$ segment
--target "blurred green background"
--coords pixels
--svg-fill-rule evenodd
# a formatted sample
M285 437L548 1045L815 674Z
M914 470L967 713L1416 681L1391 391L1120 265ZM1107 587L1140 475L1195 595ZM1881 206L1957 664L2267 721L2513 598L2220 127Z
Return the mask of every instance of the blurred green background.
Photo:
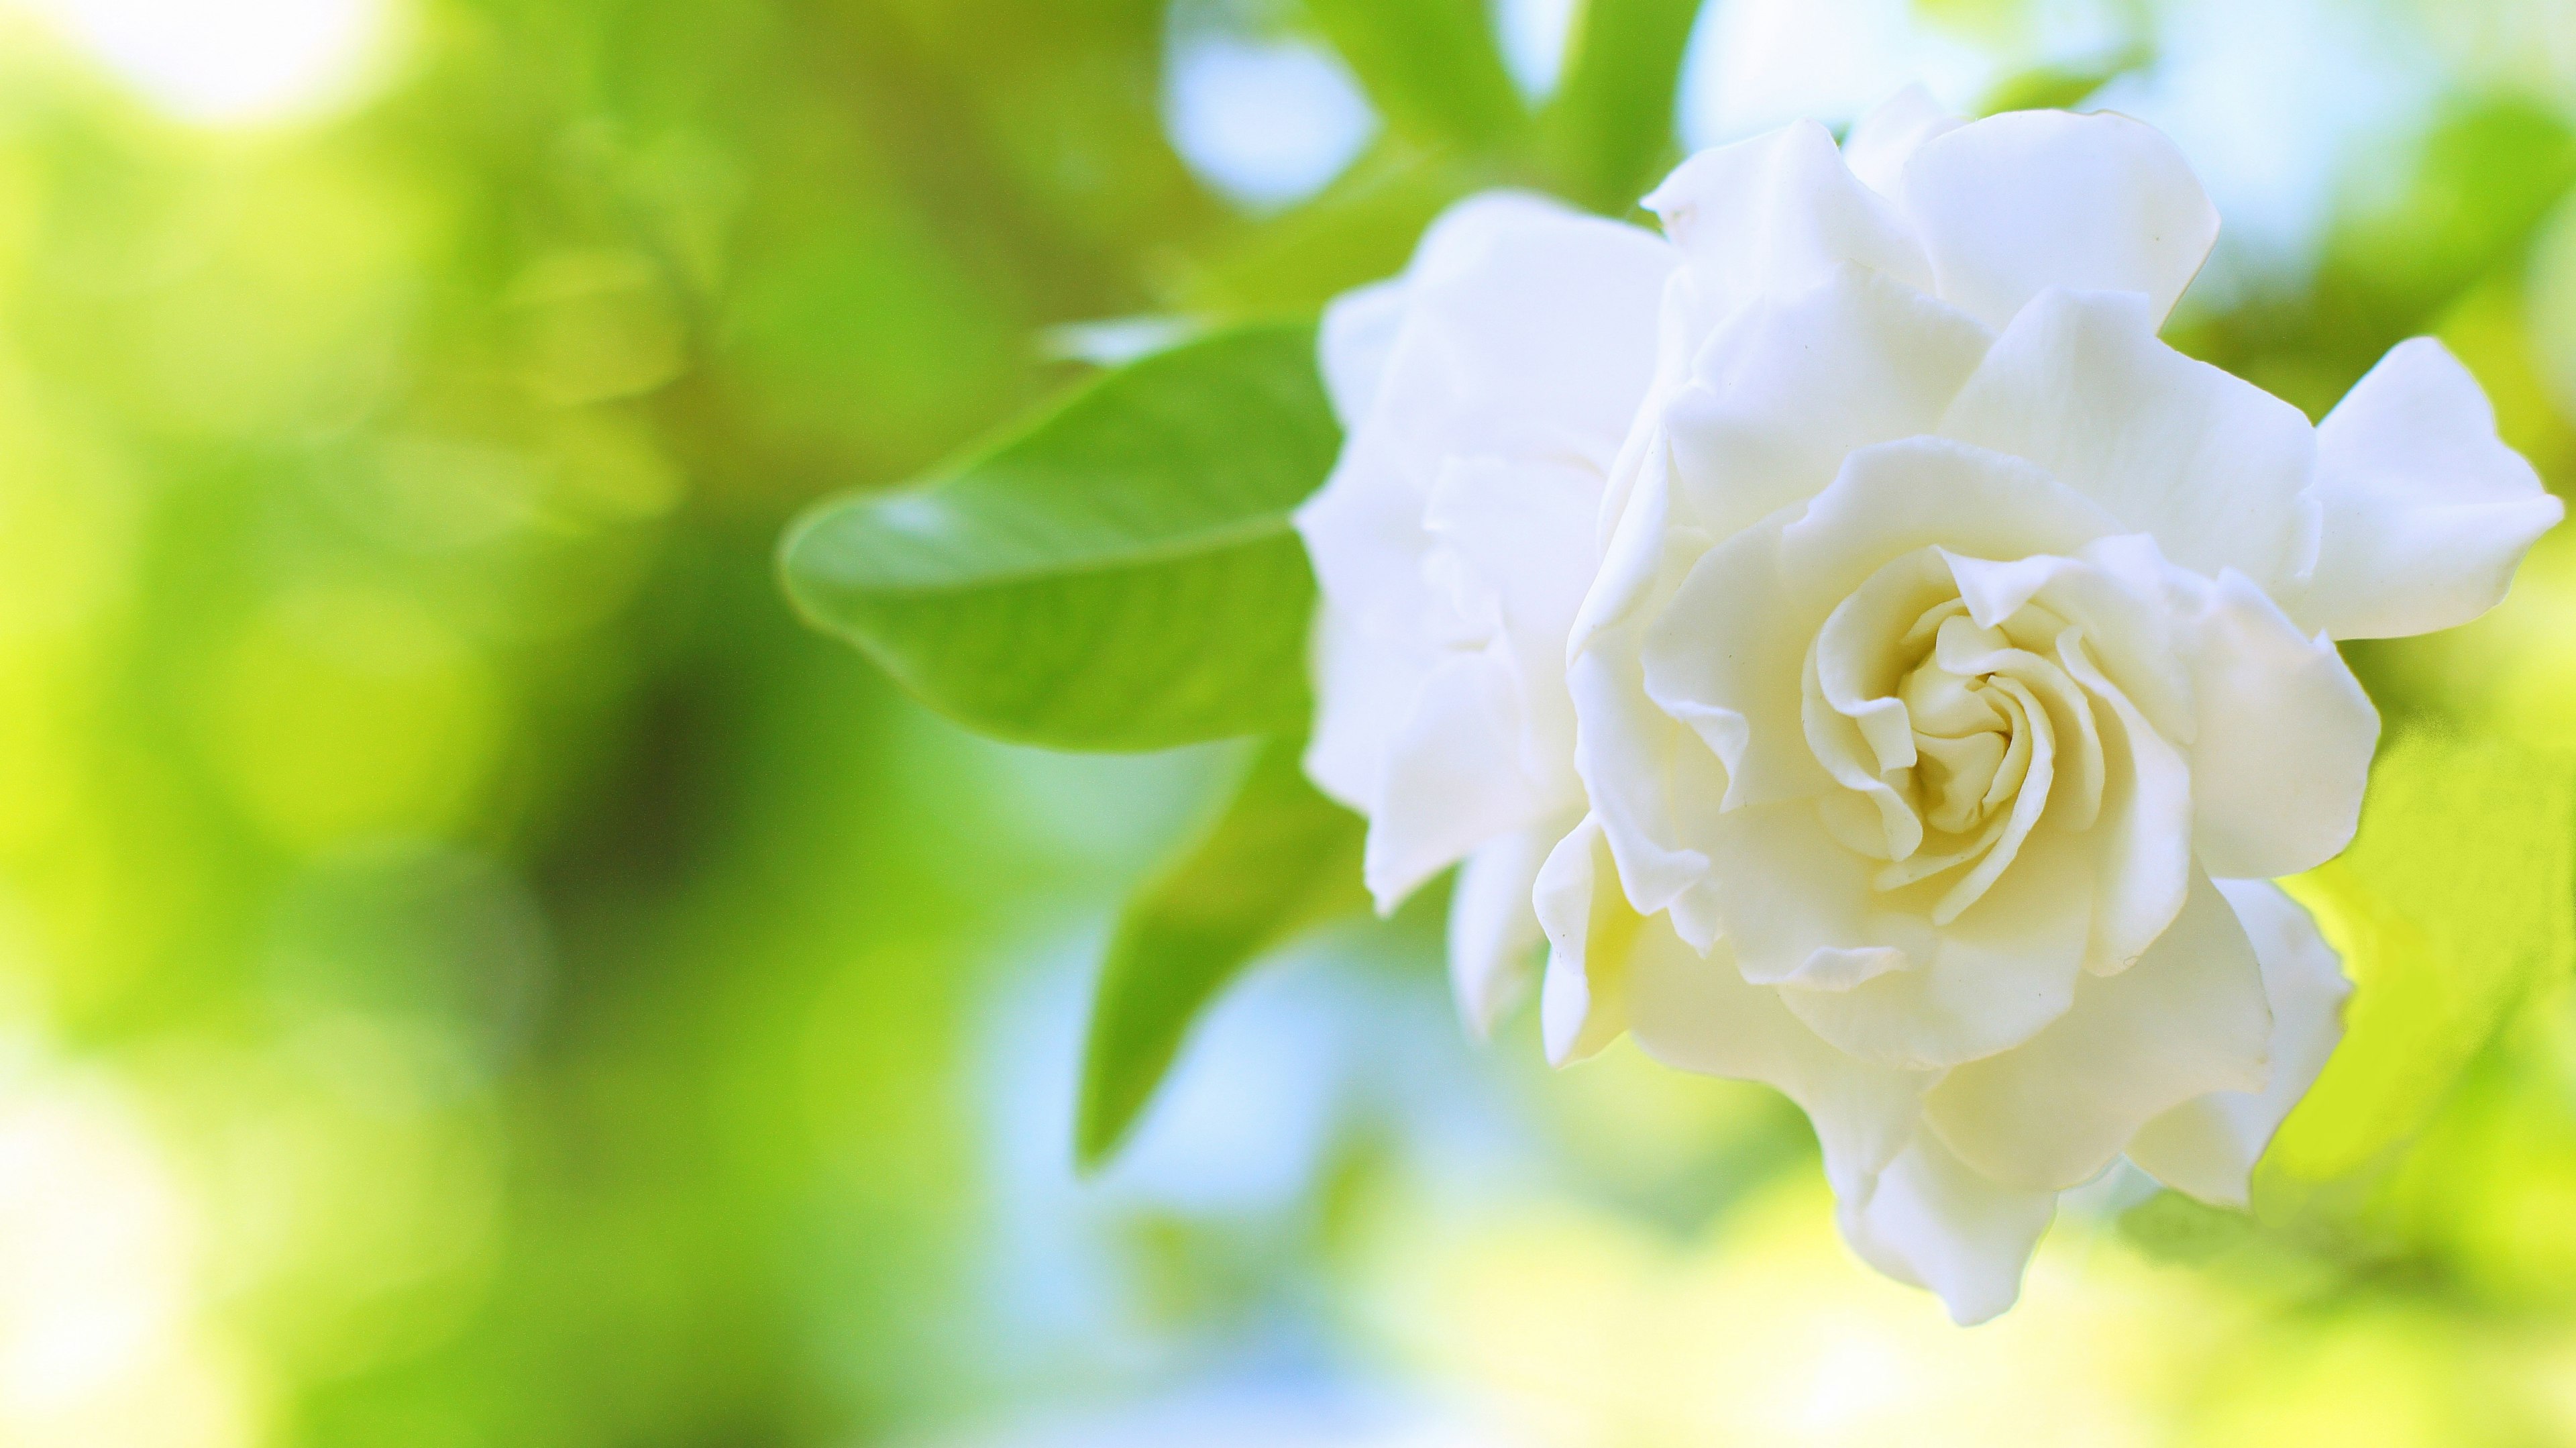
M2067 1206L2015 1314L1967 1334L1841 1252L1803 1121L1765 1091L1662 1074L1628 1050L1554 1076L1524 1018L1487 1050L1461 1041L1437 960L1439 901L1329 932L1261 970L1208 1020L1127 1156L1087 1183L1069 1167L1074 1077L1092 964L1118 900L1206 814L1234 751L1063 757L971 740L790 616L771 573L781 526L827 492L895 483L1178 320L1290 315L1399 266L1426 217L1477 185L1542 184L1617 213L1679 150L1810 113L1839 124L1911 78L1964 108L2092 100L2163 124L2201 167L2231 228L2172 335L2317 414L2392 341L2433 330L2465 357L2554 488L2576 480L2576 9L2561 0L1620 0L1634 54L1576 46L1576 0L4 0L0 0L0 1443L38 1448L1346 1445L1411 1448L1770 1443L2576 1443L2576 1012L2563 963L2495 1004L2494 1038L2321 1229L2263 1233L2110 1183ZM2550 537L2501 611L2458 635L2355 652L2380 704L2406 731L2544 753L2576 741L2576 546Z

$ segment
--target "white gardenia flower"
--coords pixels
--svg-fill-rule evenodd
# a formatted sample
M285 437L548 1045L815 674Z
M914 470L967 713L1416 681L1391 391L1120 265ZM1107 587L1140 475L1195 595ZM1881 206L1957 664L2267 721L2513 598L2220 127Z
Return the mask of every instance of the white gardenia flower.
M2331 641L2448 628L2496 603L2524 551L2562 512L2496 432L2477 383L2429 338L2395 348L2322 425L2155 336L2214 239L2218 219L2178 152L2151 128L2119 116L2027 111L1961 124L1910 91L1863 121L1843 147L1811 122L1693 157L1649 199L1670 240L1487 199L1435 227L1405 284L1348 298L1327 321L1326 366L1353 437L1335 479L1300 518L1323 583L1314 777L1371 818L1370 883L1386 901L1466 855L1452 947L1463 1000L1480 1026L1499 1001L1524 918L1497 903L1553 836L1533 894L1551 949L1542 1014L1552 1058L1579 1058L1626 1030L1669 1065L1775 1084L1811 1115L1854 1250L1974 1322L2007 1308L2058 1194L2126 1157L2176 1190L2241 1204L2252 1164L2340 1038L2341 967L2304 912L2267 881L2321 864L2350 840L2379 721ZM1651 329L1632 313L1642 286L1662 288Z

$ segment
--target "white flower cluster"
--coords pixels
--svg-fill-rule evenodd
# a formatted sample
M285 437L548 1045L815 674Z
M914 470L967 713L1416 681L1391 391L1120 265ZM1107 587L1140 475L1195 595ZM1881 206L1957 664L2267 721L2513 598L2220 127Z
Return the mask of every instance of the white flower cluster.
M2121 1158L2201 1199L2241 1204L2252 1164L2340 1038L2341 966L2304 912L2268 881L2329 859L2353 834L2379 719L2332 642L2445 629L2490 607L2560 506L2497 434L2478 384L2432 339L2401 344L2320 424L2251 385L2170 349L2156 333L2214 240L2219 220L2180 154L2153 129L2114 114L2014 113L1963 124L1910 91L1863 120L1842 145L1811 122L1694 156L1648 199L1663 236L1509 193L1469 199L1433 225L1405 277L1343 297L1326 314L1321 361L1349 440L1333 477L1297 518L1322 584L1312 778L1370 820L1365 875L1385 907L1458 862L1450 957L1462 1011L1481 1033L1523 984L1545 935L1541 1014L1552 1059L1580 1059L1625 1031L1671 1066L1772 1083L1812 1117L1854 1250L1974 1322L2007 1308L2058 1196Z

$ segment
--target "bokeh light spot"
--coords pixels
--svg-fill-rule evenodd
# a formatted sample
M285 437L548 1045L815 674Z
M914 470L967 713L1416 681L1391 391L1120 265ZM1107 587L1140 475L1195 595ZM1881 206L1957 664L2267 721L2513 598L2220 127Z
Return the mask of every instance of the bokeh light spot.
M181 119L208 124L255 122L311 113L348 98L359 87L392 27L391 0L35 0L36 7L154 105Z
M1330 50L1297 36L1251 34L1193 21L1190 7L1179 7L1171 28L1164 111L1174 146L1188 165L1213 189L1248 207L1268 211L1312 196L1352 163L1377 131L1377 117L1345 67Z

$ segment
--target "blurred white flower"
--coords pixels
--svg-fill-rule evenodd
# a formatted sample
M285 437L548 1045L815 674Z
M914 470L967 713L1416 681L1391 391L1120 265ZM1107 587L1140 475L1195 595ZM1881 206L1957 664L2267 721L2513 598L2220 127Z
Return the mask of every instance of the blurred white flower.
M1636 228L1581 216L1535 198L1505 193L1465 201L1432 225L1405 277L1344 296L1327 311L1321 340L1326 386L1349 434L1338 468L1297 517L1324 595L1315 646L1320 708L1306 767L1324 792L1370 817L1366 882L1385 909L1441 870L1467 859L1452 913L1451 954L1463 1011L1481 1032L1507 1001L1539 936L1529 894L1540 861L1585 809L1572 764L1574 717L1563 674L1567 631L1598 564L1597 523L1605 481L1652 377L1658 299L1676 259L1663 242Z
M1670 1065L1773 1083L1814 1118L1851 1245L1883 1272L1935 1289L1963 1322L2006 1308L2058 1194L2127 1156L2165 1183L2211 1200L2242 1202L2250 1166L2339 1039L2340 967L2305 914L2265 881L2322 864L2351 838L2379 721L2331 642L2457 625L2500 599L2523 552L2562 512L2496 432L2477 383L2430 339L2397 347L2322 425L2155 336L2217 234L2217 216L2181 156L2154 129L2118 116L2031 111L1962 124L1910 91L1866 117L1843 146L1811 122L1694 156L1651 197L1670 246L1600 223L1554 222L1521 200L1474 202L1435 229L1408 284L1346 298L1327 325L1326 365L1356 427L1340 472L1301 520L1324 581L1315 777L1371 816L1370 883L1386 901L1471 851L1458 920L1516 922L1491 899L1575 815L1534 879L1536 912L1552 945L1542 1016L1552 1057L1577 1058L1627 1030ZM1483 1024L1509 981L1510 929L1488 922L1452 957L1472 1019ZM1628 310L1655 280L1665 284L1651 345ZM1642 395L1613 460L1601 415Z

